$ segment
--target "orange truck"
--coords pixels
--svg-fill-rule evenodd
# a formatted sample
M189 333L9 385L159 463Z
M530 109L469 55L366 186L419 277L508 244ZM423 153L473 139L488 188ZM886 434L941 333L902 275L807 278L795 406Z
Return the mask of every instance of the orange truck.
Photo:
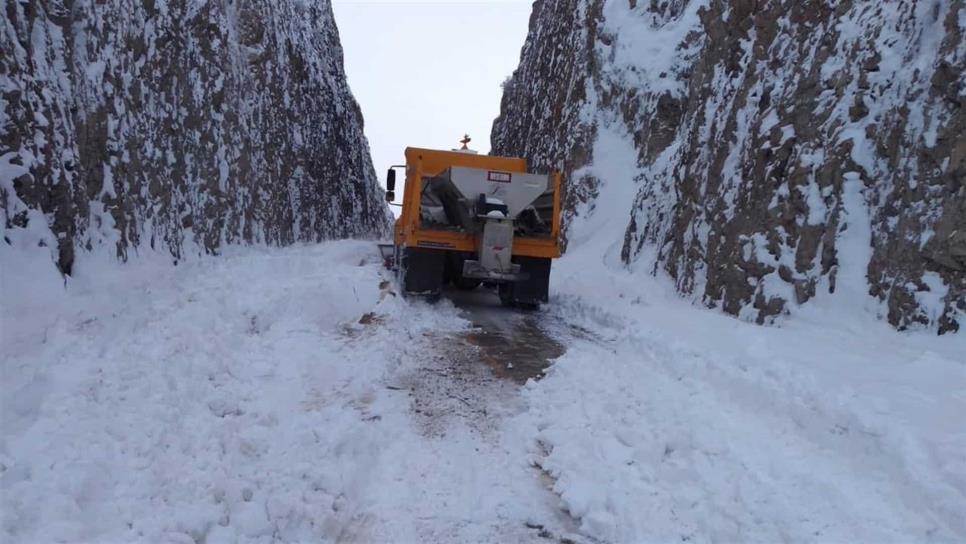
M406 168L400 216L395 223L393 244L381 244L388 265L397 271L400 287L404 295L437 298L447 283L463 289L474 289L480 285L497 286L503 305L534 307L547 301L551 260L560 256L560 174L554 171L546 174L529 173L526 159L481 155L467 149L449 151L411 148L405 150L406 164L392 167L388 170L386 199L392 204L395 199L396 168Z

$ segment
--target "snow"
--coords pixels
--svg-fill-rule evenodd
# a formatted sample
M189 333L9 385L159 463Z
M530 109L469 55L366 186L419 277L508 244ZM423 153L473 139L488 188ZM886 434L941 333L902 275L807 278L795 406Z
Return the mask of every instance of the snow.
M815 299L772 327L757 326L683 301L665 274L652 275L660 248L646 243L628 267L621 263L622 242L633 209L648 208L637 220L672 222L669 178L678 143L671 144L645 169L632 138L615 117L588 109L580 113L597 125L592 162L572 176L597 178L596 197L578 209L569 231L568 253L554 265L550 306L536 315L567 347L542 379L521 387L495 382L479 358L454 358L447 346L470 328L465 312L445 300L436 305L400 300L372 242L345 241L278 249L226 247L223 255L171 263L170 256L144 249L124 264L116 263L113 219L100 202L89 207L103 247L79 254L73 278L63 279L50 264L56 243L40 213L10 198L7 214L27 212L29 229L0 229L10 243L0 243L0 415L0 507L4 542L372 542L546 541L527 524L579 542L945 542L966 540L966 427L966 336L915 331L900 333L877 319L865 276L872 249L865 158L854 157L865 172L843 172L842 201L812 182L804 190L808 224L821 224L837 205L843 209L835 297L821 284ZM634 34L616 53L620 72L692 54L668 48L684 39L703 2L693 2L660 32ZM926 274L916 299L936 320L948 288L936 274ZM745 257L788 265L792 252L770 256L761 234L744 239ZM617 33L638 16L623 3L607 3L607 31ZM26 171L7 154L0 157L0 189L12 194L13 179ZM220 148L214 164L222 191L231 180L230 149ZM762 280L761 293L793 299L792 288L773 275ZM822 148L803 151L800 165L814 170L827 160ZM660 89L676 80L650 70L637 75ZM484 380L446 382L454 368ZM864 139L859 125L846 127L840 138ZM761 131L780 126L772 111L761 120ZM709 227L697 224L691 234L704 243ZM111 169L105 164L105 192L113 189ZM292 189L287 203L297 211L300 196ZM739 176L740 157L733 153L732 177ZM650 49L666 56L630 58ZM174 162L171 149L152 149ZM795 133L784 125L782 143Z
M835 292L839 299L868 308L873 304L868 296L867 266L872 255L872 237L868 209L864 197L862 175L858 172L843 172L842 206L844 213L844 232L841 231L837 242L839 259L839 272L836 278Z
M435 305L399 299L372 242L345 241L282 249L228 248L225 255L170 265L166 255L144 252L123 265L85 253L67 284L49 266L48 248L1 245L3 438L0 447L4 542L545 541L531 525L580 542L719 541L951 541L966 538L961 512L966 505L966 437L959 414L966 413L964 337L899 332L859 311L845 316L816 305L775 327L761 327L688 304L661 278L621 266L613 242L622 222L598 209L579 217L570 249L555 267L550 308L535 315L543 323L560 323L566 350L542 379L522 386L482 379L482 385L435 377L453 370L485 376L490 370L477 359L455 360L445 346L469 327L463 312L445 300ZM602 179L599 201L629 207L635 181L627 176ZM623 145L619 133L604 132L598 157L610 166L608 146ZM421 402L437 417L412 411Z
M4 438L2 448L4 529L11 541L161 541L202 534L224 520L215 532L255 538L291 529L290 539L308 539L309 533L298 533L301 518L329 498L315 468L292 462L299 450L317 443L320 451L338 449L347 412L310 404L310 391L331 402L357 391L347 374L367 369L362 358L350 366L332 364L341 322L359 318L354 312L379 300L377 273L370 265L360 273L356 248L343 245L325 253L326 268L311 257L249 255L173 268L164 261L121 268L90 263L65 292L45 284L46 304L3 306L3 394ZM23 279L6 274L15 263L4 255L4 298ZM352 464L351 458L334 453L332 463ZM302 282L293 281L277 268L280 263ZM327 428L332 440L315 433ZM287 502L295 495L303 509ZM8 339L10 329L22 332Z
M695 44L682 45L691 33L700 28L700 11L707 8L707 0L691 1L682 9L682 13L672 20L661 20L642 7L635 12L629 3L612 1L606 3L603 9L604 32L612 36L621 36L621 41L614 47L612 61L613 69L624 74L642 88L646 86L658 94L665 92L680 94L685 88L674 78L683 64L680 60L694 54L697 48Z
M556 273L553 311L590 330L606 341L578 343L558 360L544 380L527 388L527 422L538 439L532 450L535 461L557 479L554 488L569 510L582 518L582 531L610 542L722 541L759 542L794 541L953 541L966 535L961 513L966 503L966 438L960 414L966 413L965 341L960 337L946 339L927 334L900 334L866 317L861 326L839 329L820 321L790 320L781 327L761 327L685 305L671 293L672 287L655 285L630 272L588 268L589 259L580 262L566 258ZM584 278L594 276L607 289L593 289Z
M964 11L947 2L860 2L827 12L806 14L795 1L778 10L739 10L740 25L726 2L689 1L649 2L612 0L605 2L542 3L507 97L505 110L492 133L501 152L519 153L546 166L581 165L565 177L575 181L570 200L581 202L564 217L599 214L624 222L625 232L614 232L605 254L640 263L639 270L668 272L676 278L678 290L698 304L712 304L748 319L779 319L798 313L800 300L828 307L832 297L846 310L856 305L903 328L945 329L962 314L947 270L939 272L950 285L948 299L925 295L922 263L908 242L922 243L949 207L948 159L948 142L943 139L957 112L938 88L949 77L948 68L961 66L966 46L951 26ZM729 271L735 234L767 233L769 245L750 256L756 261ZM635 179L624 185L636 205L595 204L594 179ZM613 177L593 172L609 166L598 159L594 167L583 162L589 147L619 163ZM554 66L569 59L573 68L559 75L570 83L548 82ZM905 188L922 197L893 209ZM626 145L600 145L611 133L624 135ZM919 151L929 148L939 154L932 167ZM783 299L763 309L760 303L777 294ZM580 243L581 232L568 231L568 239ZM557 24L578 28L572 33L557 29ZM877 274L866 278L870 264ZM790 267L772 267L772 260Z
M373 242L346 241L285 249L229 248L222 257L190 260L174 268L166 255L144 252L123 265L83 253L67 286L51 269L48 255L30 256L37 251L2 244L2 394L3 438L0 444L0 507L4 542L143 542L518 541L536 533L525 522L555 516L550 496L527 461L525 441L503 442L496 427L483 434L459 423L440 427L442 435L429 434L412 420L410 390L436 339L463 331L469 325L451 304L404 303L396 295ZM497 397L489 400L491 418L513 403Z
M553 273L552 315L590 332L590 340L573 343L540 383L529 383L524 393L529 409L516 420L523 435L532 436L532 460L555 479L553 488L567 510L580 519L580 531L606 542L775 542L779 541L944 542L966 538L966 525L961 515L966 505L966 434L961 415L966 412L966 340L960 334L940 338L926 332L898 333L862 309L814 303L777 327L761 327L692 306L681 300L667 278L651 276L641 263L628 269L598 256L611 253L620 225L595 230L570 248ZM854 227L850 247L859 262L869 234ZM630 181L615 177L602 182L616 193L629 190ZM575 233L587 232L594 217L572 225ZM858 179L846 174L854 186L848 197L861 198ZM613 157L595 150L595 161L613 165ZM618 215L620 207L610 207L608 216ZM861 272L846 264L848 275Z
M922 281L929 290L921 291L918 288L914 289L918 304L928 313L927 316L930 320L935 320L941 315L944 307L944 300L948 293L949 289L940 275L933 272L925 272L922 277Z
M577 179L585 175L594 176L599 182L597 197L578 208L577 215L585 217L582 221L570 228L568 236L573 245L579 246L601 232L613 233L624 226L630 216L630 205L637 192L635 177L638 173L636 157L637 153L633 145L633 138L616 122L602 121L598 127L597 138L593 149L594 163L573 173L572 178ZM618 235L611 238L611 242L600 254L612 264L619 261L622 236Z
M966 539L966 455L966 433L961 414L966 413L966 340L960 335L937 336L925 331L898 333L875 316L864 279L871 237L860 172L844 172L843 208L847 227L838 239L842 256L835 297L820 297L774 327L761 327L687 304L664 274L654 275L651 255L622 266L616 254L640 175L653 175L659 168L641 171L629 138L600 114L593 163L575 174L597 176L600 194L573 220L567 254L554 266L550 315L588 334L572 342L541 382L529 382L524 392L528 409L513 421L522 439L529 440L531 460L551 477L562 506L578 519L581 533L605 542L773 542L782 541L875 542L945 542ZM920 304L940 312L946 288L937 276L925 275L929 289L918 294ZM828 195L812 190L807 195L813 213L826 213ZM764 240L748 239L744 249L753 253ZM762 288L769 293L786 284L774 281ZM820 149L806 159L821 163Z
M623 233L619 222L602 229L580 216L572 227L574 243L555 269L552 313L593 333L597 341L572 344L542 381L527 388L528 411L523 419L537 439L531 450L535 462L555 478L554 488L570 511L581 518L581 531L612 542L673 541L953 541L966 537L966 526L960 514L966 507L966 433L960 414L966 413L966 341L959 335L941 339L926 332L899 334L870 314L864 268L871 254L869 221L860 172L846 172L842 203L848 227L838 240L842 256L835 304L826 296L799 309L779 327L759 327L686 305L665 276L651 277L653 258L640 258L627 268L598 256L610 254ZM631 210L631 201L607 196L633 190L628 160L637 155L607 130L596 140L592 170L623 164L601 179L608 217L620 217ZM920 292L920 304L940 313L945 290L939 278L927 275L929 291ZM826 196L809 190L810 224L826 212ZM818 152L807 160L822 161Z

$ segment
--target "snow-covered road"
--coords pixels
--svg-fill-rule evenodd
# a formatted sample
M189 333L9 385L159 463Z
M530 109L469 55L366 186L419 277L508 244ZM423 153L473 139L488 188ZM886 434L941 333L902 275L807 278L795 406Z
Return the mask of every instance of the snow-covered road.
M503 422L523 410L519 385L478 362L487 349L472 344L488 335L461 316L469 313L446 301L435 305L400 301L370 242L343 242L308 248L247 252L180 266L89 267L100 274L75 278L69 295L41 304L30 292L4 306L2 488L5 535L15 542L90 541L202 542L271 541L401 542L514 541L565 535L576 528L527 457L527 444L516 437L507 440Z
M552 302L543 312L519 313L499 309L485 292L454 295L434 305L400 299L370 243L346 241L286 249L250 249L172 266L145 257L123 266L90 258L65 292L25 259L3 269L0 483L4 542L469 542L950 541L966 539L962 513L966 508L966 373L963 337L896 332L877 322L830 321L818 310L776 327L758 327L683 303L652 278L603 265L596 254L575 249L555 269ZM523 383L550 359L555 360L542 380Z

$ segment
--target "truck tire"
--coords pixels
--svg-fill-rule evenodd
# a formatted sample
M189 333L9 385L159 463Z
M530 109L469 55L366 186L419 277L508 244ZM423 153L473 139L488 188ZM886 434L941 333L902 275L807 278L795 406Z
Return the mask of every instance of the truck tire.
M514 306L513 287L513 283L502 283L498 285L498 291L501 302L503 306L507 306L509 307Z
M431 301L437 300L441 293L443 280L445 252L431 249L406 247L401 250L401 261L399 267L399 273L400 289L404 296L416 296L423 297Z
M527 279L511 283L501 284L499 288L500 299L504 305L535 309L542 303L548 302L549 296L549 281L551 265L551 259L547 258L525 257L514 257L513 262L519 264L522 272L528 275Z

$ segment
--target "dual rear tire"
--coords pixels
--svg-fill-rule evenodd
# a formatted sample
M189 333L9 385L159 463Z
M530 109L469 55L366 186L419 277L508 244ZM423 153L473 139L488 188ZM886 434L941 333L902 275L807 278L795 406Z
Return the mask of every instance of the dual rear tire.
M400 286L402 293L406 296L421 296L433 299L441 295L446 252L439 250L405 247L399 249L398 254L399 259L398 272Z
M532 309L538 308L540 304L548 303L549 281L551 266L551 259L547 258L513 256L513 262L520 265L520 271L527 275L526 279L510 283L499 284L499 290L500 298L503 305Z

